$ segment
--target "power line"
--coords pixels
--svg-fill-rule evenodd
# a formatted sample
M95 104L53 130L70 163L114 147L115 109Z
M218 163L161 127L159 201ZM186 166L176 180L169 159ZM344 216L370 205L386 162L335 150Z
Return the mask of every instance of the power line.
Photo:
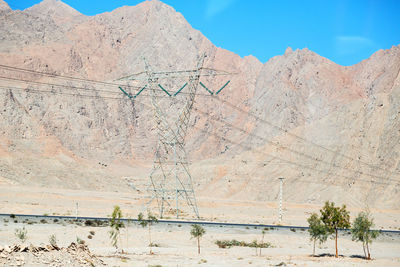
M122 97L109 97L105 96L87 95L77 94L69 93L57 92L45 90L30 89L15 87L8 86L4 86L0 85L0 89L7 90L16 90L23 91L27 93L46 93L56 95L64 95L80 97L95 98L99 99L103 98L106 99L123 100L127 100L126 98Z
M252 117L256 119L256 120L269 125L278 130L295 138L299 139L312 145L320 148L326 151L328 151L332 153L337 154L345 158L349 159L353 161L356 161L362 164L367 165L372 168L377 168L389 173L393 174L394 173L386 169L381 168L381 167L364 162L358 159L353 158L346 155L333 150L324 146L320 145L302 137L288 131L288 130L274 124L253 114L252 112L246 111L235 105L225 100L223 100L218 97L215 98L218 100L226 104L232 108L243 113L245 113ZM396 174L400 174L398 173L396 172Z
M115 91L103 90L95 89L84 87L80 87L69 85L56 84L44 82L33 81L15 78L10 77L0 76L0 79L3 80L13 81L20 82L24 82L30 84L47 85L51 86L62 87L68 89L82 90L86 91L103 92L120 95L120 93Z
M121 93L117 91L113 90L114 91L108 90L102 90L84 87L73 86L71 85L56 84L52 83L44 82L33 81L16 78L0 76L0 80L5 80L19 82L23 82L28 84L45 85L57 87L62 87L68 90L74 89L76 90L80 90L106 93L115 94L121 95ZM114 85L113 88L115 88ZM210 95L205 95L208 96Z
M189 77L193 75L198 75L198 72L200 72L203 70L209 71L215 73L206 74L202 73L201 76L231 75L237 73L230 73L226 71L209 68L202 67L198 69L188 70L163 71L152 72L153 77L156 78L176 78ZM134 80L148 80L147 76L148 72L144 71L140 71L142 72L135 73L130 75L124 76L116 80L125 80L129 79ZM139 76L144 76L146 77L141 77Z
M141 89L142 87L143 86L138 86L126 85L118 83L104 82L96 80L80 78L70 76L66 76L52 73L36 71L27 69L10 66L0 64L0 68L2 68L10 71L14 71L28 73L45 76L49 77L58 78L83 82L87 82L91 83L98 84L106 85L116 87L120 86L129 88L130 89ZM185 92L180 92L180 94L184 94L189 95L189 93ZM208 96L210 95L202 94L195 94L198 95ZM150 88L152 89L156 89L158 91L162 91L158 88ZM61 86L63 85L58 85Z
M261 153L273 158L284 162L288 165L300 167L308 170L326 174L333 175L333 173L328 171L320 170L304 165L276 156L263 152L259 152L255 151L254 153ZM248 150L252 150L253 148L240 143L236 142L214 133L209 133L204 129L196 126L192 126L201 131L214 136L230 143L244 148ZM356 178L343 175L335 174L337 176L345 178L352 180L364 181L365 182L386 185L391 185L390 183L386 183L375 181L371 181L363 179ZM62 93L58 93L64 95L70 95L80 97L87 97L104 98L108 98L106 97L89 96L83 95L70 94ZM33 90L29 90L41 93L46 93L57 94L57 92L45 91ZM122 100L124 99L128 100L125 96L124 98L110 98L115 99ZM0 86L2 88L9 89L9 87ZM27 89L19 88L15 88L25 91ZM151 107L141 102L142 105L149 107ZM389 179L397 182L399 181L393 179ZM208 115L209 117L213 117L212 115ZM343 169L342 167L336 166L339 168ZM194 109L198 110L197 108L193 107ZM351 186L359 187L355 185ZM226 124L226 122L221 122ZM377 178L382 178L381 176ZM208 114L205 111L204 113Z
M21 68L0 64L0 68L6 69L8 70L17 71L35 74L42 75L42 76L55 77L69 80L73 80L77 81L94 83L99 84L109 85L116 86L120 86L120 84L105 82L95 80L80 78L69 76L61 75L53 73L36 71L28 69Z
M58 86L68 89L70 88L80 90L86 90L100 92L106 92L114 94L119 94L118 92L101 90L93 89L89 89L84 87L80 87L63 85L40 82L37 82L20 79L0 76L0 79L4 79L8 80L19 81L43 85ZM220 101L236 109L240 109L237 106L233 105L227 101L216 98ZM242 111L254 117L258 120L264 122L266 121L262 119L249 112L247 112L241 109L241 110L239 111ZM284 147L280 145L268 140L264 138L263 140L265 140L269 143L275 146ZM289 148L285 148L288 150L294 153L299 154L299 152L295 150ZM380 168L380 169L390 173L394 174L388 170L387 170ZM320 161L326 164L331 164L317 159L314 160ZM329 149L320 145L317 145L327 150L329 150ZM302 153L301 154L306 156L311 157L306 154ZM333 151L332 150L333 153L338 154L340 153ZM347 156L345 157L355 160L354 158L351 158ZM370 168L375 166L369 164ZM365 174L365 172L360 172L360 174ZM283 130L286 132L287 134L287 130ZM303 137L302 140L306 140ZM272 124L268 122L268 124L270 124L271 125ZM333 165L335 167L336 167L334 163ZM147 96L149 95L145 95L143 96ZM231 127L234 125L230 125ZM273 127L277 127L279 126L275 126ZM261 137L258 138L262 139Z
M329 175L330 175L334 174L328 171L327 171L315 169L311 167L304 165L276 156L260 151L259 153L265 154L265 155L285 162L289 165L293 165L299 167L307 169L314 171L325 173ZM218 138L228 142L242 147L248 150L253 150L253 148L249 146L231 140L223 136L216 134L217 133L208 132L204 129L196 126L192 126L192 127L197 129L210 135L212 135ZM389 183L385 183L357 178L347 176L343 175L336 174L334 175L338 176L352 180L364 181L365 182L370 182L389 185ZM395 182L400 182L399 180L392 179L388 179L386 180L391 180ZM200 110L195 107L192 108L198 111ZM221 122L228 125L230 125L230 124L226 122ZM149 107L149 106L143 103L140 103L143 105ZM208 113L206 112L200 112L206 114ZM344 169L338 166L336 166L339 168ZM207 116L211 117L213 116L209 115ZM383 178L381 177L376 177L379 178ZM352 170L347 170L350 171Z
M196 111L214 119L216 121L218 121L232 128L236 129L245 134L247 134L254 137L264 141L279 148L283 148L294 153L307 158L316 162L318 162L323 163L336 168L345 169L349 171L363 175L366 175L377 178L382 178L382 177L375 175L359 171L353 170L349 168L339 167L341 166L335 165L337 164L333 165L331 163L323 161L323 160L316 159L312 156L306 154L275 143L263 137L261 137L253 133L247 133L246 130L225 121L223 121L217 117L212 115L208 112L203 111L195 107L193 107ZM387 179L390 180L398 181L399 180L391 179ZM226 140L228 140L224 137L221 137Z
M249 135L255 137L279 148L283 148L291 152L307 158L311 160L332 166L336 168L345 169L349 170L349 171L363 175L366 175L377 178L382 178L382 177L364 172L342 167L334 164L317 159L314 159L314 157L297 151L275 143L265 138L259 136L249 132ZM74 96L81 97L87 97L102 98L115 99L122 100L123 98L108 97L102 96L93 96L77 94L71 94L58 92L54 92L42 90L33 90L31 89L27 92L37 92L55 94ZM246 133L246 130L245 130L230 123L221 120L212 115L208 112L203 111L195 107L194 108L195 110L222 123L229 126L234 129L241 131L242 133ZM16 89L26 91L26 89L19 88L13 87ZM0 87L8 89L10 88L0 86ZM387 179L396 181L398 180L392 179ZM40 84L46 84L45 82ZM63 87L69 87L68 85ZM25 81L24 79L20 81Z
M101 99L105 99L122 100L127 101L130 100L123 96L119 97L102 96L98 95L93 95L77 94L71 93L59 92L47 90L41 90L28 88L24 88L12 86L4 85L0 85L0 89L7 90L11 89L21 91L28 93L46 93L56 95L63 95L79 97L94 98ZM157 98L168 98L165 96L159 95L161 96L154 96ZM140 96L147 97L152 97L148 94L144 94ZM48 86L54 86L50 84L49 84ZM121 92L117 94L121 95ZM101 91L99 92L103 92L105 91Z
M246 111L227 101L218 98L215 99L222 102L239 111L245 113L259 121L267 124L294 137L318 147L354 161L357 161L361 163L366 164L372 168L378 168L382 170L391 174L395 174L388 170L366 163L325 147L321 145L315 143L304 138L289 132L281 127L273 124L268 121L261 118L257 116L250 112ZM347 169L350 171L358 173L362 175L367 175L372 177L383 178L379 176L360 171L355 171L351 169L338 166L339 165L329 163L319 159L315 159L314 157L287 147L275 143L267 139L258 136L254 134L249 134L280 148L284 148L287 150L299 155L310 159L314 161L320 162L336 168ZM76 79L83 81L98 82L103 84L114 85L118 85L116 84L108 83L91 80L87 80L79 78L70 77L66 76L56 75L54 76L60 77L64 77ZM36 73L42 74L42 72L36 72L36 71L17 68L3 65L0 65L0 67L4 67ZM246 131L232 124L226 122L227 125L240 131L245 133ZM48 83L32 82L34 83L51 85L52 86L61 86L67 88L72 86L52 84ZM211 114L200 110L196 108L196 110L205 114L208 116L212 116ZM18 81L31 82L26 80L10 78ZM77 89L87 89L80 87L71 87ZM80 96L82 95L69 94L75 96ZM44 73L48 75L52 75L54 74ZM90 90L96 91L94 88ZM85 96L83 97L93 97L91 96ZM116 93L111 91L110 91L110 93ZM109 97L102 97L105 98L111 98ZM96 90L101 92L102 90ZM142 96L148 96L147 94Z
M380 169L391 174L395 174L389 170L380 167L351 157L339 152L313 142L309 140L290 132L286 129L285 129L257 116L251 112L246 111L235 105L225 100L223 100L217 97L216 99L226 104L232 108L237 110L250 116L261 122L271 126L276 129L302 141L310 144L326 151L339 155L352 161L356 161L364 165L367 165L371 168L375 168ZM117 86L121 86L121 84L114 83L104 82L93 80L60 75L51 73L37 71L15 67L0 64L0 68L37 74L53 77L76 80L107 85ZM126 85L126 87L139 89L141 87L137 86L137 87ZM138 75L143 74L146 72L140 72L132 75ZM173 73L171 72L157 72L160 73ZM213 70L208 68L207 68L202 69ZM395 172L397 174L399 173Z
M333 165L328 162L323 161L314 159L312 156L297 151L272 142L269 140L249 132L249 135L257 138L271 144L280 148L284 148L287 150L299 155L307 158L314 161L326 164L333 167L343 169L341 170L347 169L347 170L355 173L362 174L377 178L382 178L382 177L375 175L342 167L337 165ZM58 92L54 92L43 90L34 90L30 89L29 92L35 92L55 94L74 96L81 97L105 98L122 100L125 98L121 98L98 96L93 96L77 94L71 94ZM208 112L203 111L195 107L194 109L203 114L209 117L213 118L213 119L240 131L243 133L246 133L246 131L230 123L221 120L212 115ZM14 89L25 91L27 89L18 88L14 87ZM4 87L0 86L2 88L9 89L9 87ZM387 179L389 180L398 181L395 179ZM346 177L354 180L355 178ZM223 139L227 140L224 136ZM304 165L299 165L302 166Z

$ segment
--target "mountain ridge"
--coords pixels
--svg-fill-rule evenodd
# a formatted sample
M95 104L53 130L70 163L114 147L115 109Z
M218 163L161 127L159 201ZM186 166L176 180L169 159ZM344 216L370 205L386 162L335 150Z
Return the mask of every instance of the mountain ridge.
M11 9L7 3L3 0L0 0L0 11L7 11L11 10Z
M187 22L181 14L159 1L147 1L132 7L124 7L93 16L87 16L72 11L60 1L47 0L25 11L9 11L0 13L0 61L5 65L68 76L112 82L121 77L144 70L143 56L154 70L193 69L200 54L207 53L204 66L236 73L228 77L202 78L202 82L212 89L220 88L227 80L231 81L218 97L205 97L206 91L200 87L193 109L186 144L199 195L221 194L228 198L271 200L275 196L263 194L266 182L273 187L278 186L275 176L293 177L291 192L295 201L307 201L321 189L317 184L307 188L301 186L302 178L308 181L336 183L338 187L350 190L359 199L364 198L362 189L348 188L348 184L365 179L366 174L377 176L384 182L389 172L394 174L394 179L400 179L399 111L400 63L400 46L378 51L369 58L353 66L342 66L307 49L287 49L283 55L278 55L263 63L253 56L242 57L215 45ZM29 184L46 184L71 188L89 186L76 178L96 179L99 188L107 188L107 182L129 176L137 183L147 179L157 139L150 102L145 92L134 101L103 98L98 91L98 98L68 97L60 93L78 93L73 88L20 83L1 80L0 101L4 107L0 112L0 139L1 167L0 176L12 183ZM95 89L115 90L108 97L123 97L118 88L69 81L8 71L0 68L0 76ZM371 205L396 205L399 184L388 183L385 189L393 195L395 199L388 199L371 191ZM186 100L182 97L171 102L165 99L162 105L167 113L176 113L180 104ZM350 198L334 190L326 190L325 195L321 195L314 201L322 201L329 196L344 200ZM169 90L180 87L185 81L177 80L164 85ZM28 90L50 90L55 94L38 94ZM112 185L119 190L127 190L122 183ZM296 194L296 189L301 187L304 194ZM231 188L231 193L225 195L224 188ZM98 162L111 167L98 168ZM373 189L373 184L358 183ZM142 88L146 83L138 83L134 85ZM122 174L118 168L130 170ZM15 86L26 90L12 90ZM221 167L226 168L221 177ZM67 15L62 14L61 10L67 10ZM128 173L141 173L136 176Z
M107 14L113 13L115 14L121 11L131 10L135 8L149 9L154 9L158 12L161 8L166 10L172 11L176 14L188 24L181 13L176 11L174 8L166 4L159 0L147 0L140 3L135 6L126 6L118 7L111 11L107 11L94 15L85 15L81 13L61 0L42 0L42 1L22 11L32 13L38 15L37 13L42 13L42 15L46 15L46 11L55 10L60 14L64 12L62 15L66 15L65 12L68 9L69 13L73 12L75 17L81 17L92 18L98 16L107 16ZM342 67L351 67L360 64L360 63L369 59L375 54L381 51L389 51L397 46L393 45L392 48L384 49L379 50L374 52L370 57L361 61L350 66L344 66L337 63L329 59L322 56L311 50L306 47L302 48L298 48L294 50L290 47L288 47L283 55L290 50L291 52L306 50L311 52ZM262 63L264 64L273 58L281 55L277 55ZM7 7L11 10L8 5L4 0L1 0ZM252 54L242 57L252 56L260 60Z

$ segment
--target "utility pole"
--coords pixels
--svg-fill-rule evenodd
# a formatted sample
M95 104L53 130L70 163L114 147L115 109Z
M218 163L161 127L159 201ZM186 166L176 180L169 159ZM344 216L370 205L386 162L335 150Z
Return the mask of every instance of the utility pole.
M185 146L186 135L189 127L190 117L199 86L203 88L212 96L217 96L231 81L227 81L221 88L215 91L208 88L199 79L205 76L230 75L228 72L204 67L203 65L206 55L202 54L198 58L196 69L169 71L154 71L144 58L145 67L145 71L117 79L121 81L125 80L139 82L145 82L136 93L130 93L131 87L122 85L118 88L132 101L136 101L137 97L145 90L150 90L150 93L158 139L155 149L155 153L153 167L149 176L150 180L148 192L152 195L148 205L156 199L161 219L164 213L168 211L167 207L173 208L173 202L175 201L177 218L183 215L183 207L184 201L180 203L180 199L184 200L197 218L200 218L198 210L192 178L189 168ZM178 81L182 79L186 81L175 93L170 90L167 85ZM168 109L176 102L179 97L178 101L184 103L178 108L176 112L172 112ZM172 101L167 105L165 99ZM186 88L186 92L182 91Z
M282 220L283 213L282 208L283 191L283 182L284 178L280 177L282 178L277 178L280 180L280 184L279 201L279 224L281 224Z
M178 166L178 164L176 154L176 140L173 144L174 150L174 172L175 176L176 190L176 217L178 220L179 216L179 204L178 200L179 196L179 180L177 172Z

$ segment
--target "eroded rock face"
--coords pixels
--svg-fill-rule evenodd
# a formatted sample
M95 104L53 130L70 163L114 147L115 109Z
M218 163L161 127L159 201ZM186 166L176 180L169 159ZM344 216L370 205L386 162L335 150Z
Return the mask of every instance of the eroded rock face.
M2 0L0 0L0 12L3 11L7 11L11 10L7 3Z
M204 66L236 73L230 77L202 78L202 82L214 90L218 89L230 78L230 85L216 98L205 97L205 89L199 88L191 119L186 147L191 161L199 162L192 166L198 189L201 194L220 194L228 185L234 187L224 197L237 197L261 200L272 199L276 196L263 193L262 184L266 182L277 187L276 175L294 177L294 181L322 182L337 182L339 187L350 184L360 185L353 195L362 198L363 187L372 188L371 179L385 183L382 187L394 197L371 195L372 203L395 203L399 198L399 185L394 182L400 180L399 129L400 46L376 52L371 58L350 67L340 66L306 49L298 50L287 49L284 55L276 56L264 64L251 56L242 58L226 50L216 47L198 31L192 28L180 13L159 1L147 1L132 7L121 7L112 12L86 17L60 1L47 0L24 11L12 11L4 1L0 0L0 64L62 75L111 82L121 77L144 70L143 56L154 70L193 69L200 54L207 53ZM87 186L77 176L96 179L97 183L121 178L121 172L96 169L98 162L110 164L116 163L132 167L140 163L150 168L157 139L149 95L146 91L134 102L119 98L123 96L117 87L13 71L0 68L0 76L46 83L67 85L61 88L44 84L29 84L1 79L0 96L0 177L11 183L40 184L78 188ZM320 183L310 187L304 186L304 194L297 194L292 198L296 201L323 200L325 196L319 194ZM175 100L164 99L162 104L168 114L177 113L186 97L182 95ZM178 80L165 86L173 92L186 81ZM216 164L229 166L221 175L211 159L215 159ZM52 93L39 93L18 88L52 91ZM215 177L218 185L212 191L209 186ZM325 195L343 196L334 191ZM242 183L243 176L253 182ZM137 82L136 87L144 86L145 82ZM113 91L109 92L90 91L91 89ZM147 178L142 174L134 179Z

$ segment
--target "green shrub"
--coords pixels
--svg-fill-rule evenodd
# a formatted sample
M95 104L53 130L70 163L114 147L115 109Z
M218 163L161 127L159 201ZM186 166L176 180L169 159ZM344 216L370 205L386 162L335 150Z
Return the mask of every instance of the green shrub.
M268 242L258 242L255 240L249 243L248 243L244 241L238 241L234 239L232 240L219 240L215 241L215 244L220 248L229 248L234 246L243 247L263 248L267 248L272 247L272 244Z
M27 231L24 226L23 228L19 228L15 229L15 233L16 237L18 237L21 241L23 243L26 241L27 237Z
M49 236L49 242L51 246L56 247L57 247L57 239L55 235L56 234L53 234Z

